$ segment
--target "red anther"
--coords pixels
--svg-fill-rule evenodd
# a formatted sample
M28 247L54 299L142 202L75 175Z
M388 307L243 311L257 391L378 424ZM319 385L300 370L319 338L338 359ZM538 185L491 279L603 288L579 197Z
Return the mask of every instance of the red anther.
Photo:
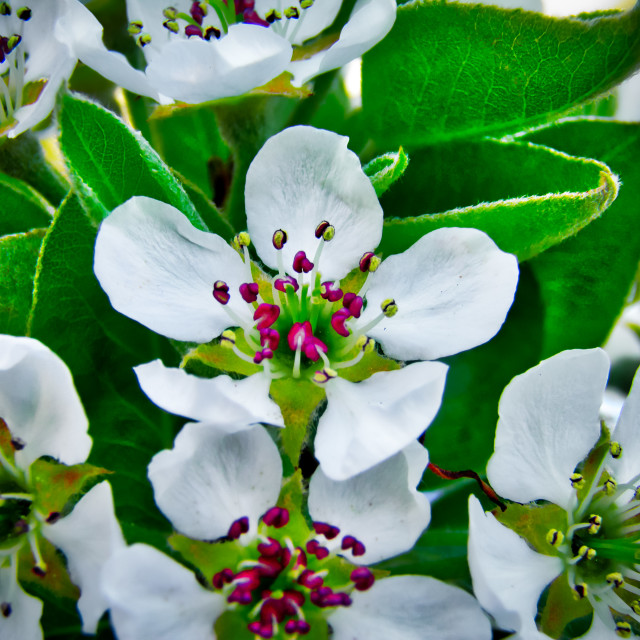
M298 583L307 588L313 590L317 589L323 586L323 577L314 573L314 572L308 569L305 569L298 578Z
M311 628L309 623L307 621L303 620L298 620L297 626L297 630L300 635L304 635L308 634Z
M324 607L347 606L351 605L351 598L345 593L340 592L338 593L333 593L329 594L322 599L322 603L320 606Z
M265 303L261 303L255 311L253 317L254 321L257 321L256 327L260 331L273 325L280 315L280 308L276 305Z
M296 548L297 556L294 564L294 568L305 567L307 566L307 558L306 553L300 547Z
M335 282L327 281L321 284L320 290L320 294L322 298L331 302L335 302L341 299L343 295L342 289L336 287Z
M257 588L260 584L260 573L255 569L247 569L236 574L233 581L237 586L234 592L240 590L251 592L252 590Z
M214 283L212 295L216 301L223 305L227 304L230 298L229 289L228 285L223 281L219 280Z
M319 544L317 540L314 539L307 542L306 547L307 552L312 554L316 556L320 560L325 559L329 554L329 550Z
M363 306L363 299L355 294L350 292L344 294L343 303L343 307L348 309L352 316L359 319Z
M315 532L320 535L323 535L326 539L331 540L338 536L340 532L338 527L321 522L313 522L313 527Z
M341 549L346 550L351 549L354 556L359 556L364 555L366 550L364 545L354 537L349 535L344 537L341 544Z
M288 602L292 602L299 607L302 607L304 604L306 599L303 593L296 590L284 590L284 599Z
M259 287L257 283L251 282L253 283L244 283L240 285L239 290L242 297L247 303L252 303L256 301L258 297L259 291Z
M307 358L314 362L316 362L320 357L320 351L326 353L328 349L327 345L318 338L317 338L312 335L303 343L302 348L303 352Z
M276 506L268 510L262 517L263 522L268 526L272 526L276 528L284 527L289 521L289 514L287 510Z
M347 308L343 307L332 315L330 323L333 329L340 335L347 338L350 334L350 330L345 326L345 322L352 316L350 312Z
M260 618L264 626L265 625L271 623L274 617L279 622L283 622L285 615L285 604L283 600L279 599L269 598L262 605L260 611Z
M281 250L287 242L288 238L287 234L283 229L279 229L274 232L272 239L273 245L276 250ZM264 25L266 26L269 24L267 23Z
M298 273L306 273L310 272L313 268L313 263L308 260L304 251L299 251L294 255L293 265L293 269Z
M356 590L365 591L369 589L375 582L375 578L372 572L367 567L358 567L351 572L350 577L354 583Z
M283 278L279 278L275 280L274 286L276 290L286 293L286 286L292 286L295 293L300 288L296 279L290 276L286 276Z
M191 6L190 13L193 19L200 25L202 25L205 14L203 10L198 1L194 1Z
M256 621L248 624L247 627L251 632L258 636L262 638L268 639L273 637L273 628L271 624L264 624L260 622Z
M232 582L234 578L233 570L226 568L221 571L215 574L212 579L212 584L215 589L223 589L224 585Z
M187 25L185 28L185 35L188 37L197 36L202 38L203 36L202 31L199 26L193 25Z
M294 323L288 334L288 343L291 350L296 351L299 346L301 349L307 339L312 336L312 331L311 324L308 320L303 323Z
M279 575L283 570L283 566L278 560L274 558L263 557L259 559L260 564L255 567L255 569L261 576L266 577L275 577Z
M227 534L229 538L233 539L237 539L243 534L248 532L249 528L249 520L246 516L237 520L232 523Z
M290 550L286 547L285 546L282 550L280 557L280 561L283 567L283 568L289 565L292 555Z
M325 606L324 602L327 597L333 594L333 590L329 587L323 586L318 589L311 592L310 597L310 601L317 606L321 607Z
M289 634L293 634L297 632L297 621L292 619L291 619L286 622L284 629L285 627L285 632Z
M269 557L273 557L278 556L283 549L279 542L269 537L269 542L267 543L262 542L257 545L257 549L261 556Z
M274 355L272 349L266 348L261 351L256 352L254 356L253 360L255 364L259 364L265 359L272 359Z
M319 239L323 236L326 230L331 226L329 222L325 220L320 223L317 227L315 231L315 236L318 240Z
M267 328L260 331L260 340L261 346L266 347L274 351L278 348L280 337L280 333L276 330L271 328Z
M359 263L359 267L361 272L368 272L371 264L372 258L376 255L372 252L366 252L361 258Z

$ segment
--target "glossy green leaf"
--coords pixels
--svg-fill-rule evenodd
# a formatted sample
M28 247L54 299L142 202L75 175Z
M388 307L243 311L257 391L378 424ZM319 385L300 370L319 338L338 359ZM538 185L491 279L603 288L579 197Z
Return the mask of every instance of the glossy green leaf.
M638 231L638 203L640 199L640 124L628 124L584 119L566 121L550 128L531 133L530 138L536 142L552 145L568 153L586 155L603 161L620 176L622 184L618 198L601 216L576 235L531 261L531 266L538 282L544 307L544 343L542 357L547 357L564 349L596 347L604 342L623 307L636 276L640 253L640 235Z
M372 160L363 167L364 173L369 177L378 197L388 190L403 174L406 170L409 163L409 158L401 146L397 152L390 152L377 157Z
M420 0L399 6L395 24L389 35L363 57L363 110L373 136L380 143L413 145L506 132L515 132L557 116L605 92L634 71L640 62L640 6L624 14L610 14L593 19L587 17L559 19L537 13L502 9L482 4L451 3L438 0Z
M46 228L51 222L53 210L47 201L36 191L25 182L0 173L0 201L2 205L0 209L0 236L27 231L36 228Z
M396 253L405 250L424 234L441 227L475 227L488 233L500 248L524 260L536 255L575 233L601 214L616 196L618 189L617 179L606 165L597 161L568 155L543 146L522 142L512 142L487 139L479 142L445 144L419 150L412 154L412 161L403 178L381 201L387 217L380 249L385 253Z
M29 232L10 235L0 238L0 333L14 335L24 335L26 331L30 308L32 303L34 279L38 257L45 231L41 228Z
M68 94L62 100L63 108L60 116L61 132L61 147L73 173L89 187L108 212L135 195L143 195L167 202L182 211L197 228L204 229L204 224L178 181L158 155L139 133L133 131L121 120L111 112L92 102Z
M45 238L36 276L36 286L30 320L30 335L42 341L61 357L69 367L89 420L93 446L88 462L113 471L109 479L114 491L116 510L129 541L159 542L170 526L155 507L151 487L146 477L146 468L152 456L160 450L171 446L177 424L170 415L155 408L140 390L132 367L160 356L171 365L172 351L165 340L113 310L93 274L93 250L97 228L87 217L77 197L71 195L59 209Z

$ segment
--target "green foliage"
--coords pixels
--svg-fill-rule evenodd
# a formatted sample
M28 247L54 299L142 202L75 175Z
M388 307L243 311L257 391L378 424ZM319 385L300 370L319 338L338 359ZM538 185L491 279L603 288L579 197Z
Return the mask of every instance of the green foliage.
M49 204L40 194L27 184L22 181L0 173L0 201L2 205L0 209L0 236L27 231L37 228L45 228L51 223L52 210Z
M492 6L423 0L399 6L396 21L389 35L363 57L363 112L374 138L380 143L421 144L507 132L516 132L564 113L608 90L634 71L640 62L640 5L623 15L608 15L595 19L581 18L557 19L518 10L507 11Z
M382 155L372 160L363 167L364 173L369 177L378 197L379 197L393 185L402 175L407 169L409 162L409 158L401 146L397 152L390 152Z

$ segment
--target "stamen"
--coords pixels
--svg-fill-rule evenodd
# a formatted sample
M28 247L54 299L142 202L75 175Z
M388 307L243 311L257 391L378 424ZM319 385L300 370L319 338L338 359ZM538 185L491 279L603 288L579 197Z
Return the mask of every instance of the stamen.
M185 28L185 34L187 37L191 37L196 36L201 38L204 36L200 27L195 25L187 25Z
M33 557L35 561L31 571L38 577L44 577L47 570L47 566L42 557L36 535L34 532L30 531L27 536Z
M351 292L347 292L349 293L344 294L343 303L343 307L348 309L351 315L356 318L360 317L363 306L363 298Z
M330 241L334 238L335 234L335 229L329 222L325 220L320 223L317 227L315 231L315 237L318 239L322 238L326 242Z
M272 526L276 528L284 527L289 521L289 513L287 509L275 506L268 510L262 517L262 521L268 526Z
M354 584L357 591L366 591L374 584L375 578L372 572L367 567L358 567L351 572L350 577Z
M19 8L16 12L17 17L21 20L25 22L29 20L32 16L32 11L30 8L26 7L21 7L23 8Z
M624 621L617 621L616 624L615 631L617 635L623 638L630 638L632 630L631 626L628 622Z
M274 288L281 292L286 293L288 286L292 287L294 292L298 291L299 287L298 283L296 279L290 276L284 276L283 278L279 278L275 280L274 284Z
M210 41L212 37L214 37L218 40L221 36L221 31L218 29L212 26L207 26L204 33L204 38L206 41Z
M306 273L310 272L313 268L313 263L308 260L304 251L299 251L294 255L293 266L293 270L298 273Z
M219 280L214 283L213 290L213 296L216 301L225 306L229 301L230 297L228 284L221 280Z
M608 573L605 579L608 584L613 584L615 588L620 588L624 583L624 578L620 572Z
M359 541L353 536L347 535L342 539L341 547L343 550L347 550L351 549L353 556L359 556L364 555L366 550L364 544Z
M315 532L320 535L323 535L326 539L331 540L335 538L339 535L340 531L338 527L321 522L313 522L313 527Z
M133 21L129 23L128 28L128 33L132 36L136 36L140 34L141 34L143 27L143 23L140 21Z
M583 488L585 484L585 480L582 474L576 472L570 476L570 480L571 484L574 489L579 490Z
M564 541L564 534L560 531L556 529L550 529L546 535L546 542L552 546L557 547L561 545Z
M621 445L617 442L613 440L610 444L610 454L614 459L618 459L622 454L622 449Z
M575 584L573 588L574 592L574 597L579 600L587 596L588 592L588 588L587 584L583 582L584 583L579 583Z
M232 246L236 251L241 252L243 248L250 246L251 241L249 233L245 231L238 234L233 238L232 242Z
M279 332L274 329L268 328L260 331L260 340L261 346L265 347L266 346L273 351L277 350L278 346L279 346L280 336Z
M171 6L166 8L163 11L163 16L168 19L170 20L174 20L177 18L178 12L176 8Z
M175 21L171 20L167 20L163 22L163 26L171 32L174 33L179 33L179 24Z
M8 618L10 616L12 612L12 608L10 603L6 602L2 602L1 604L0 602L0 612L4 618Z
M284 14L287 19L297 19L300 17L300 13L296 6L292 6L284 10Z
M287 242L288 238L287 234L283 229L279 229L274 232L272 239L272 242L275 249L279 251L282 249Z
M329 554L329 550L325 547L321 546L317 540L313 539L308 541L306 545L306 551L311 554L316 556L320 560L326 558Z
M352 317L350 311L346 307L342 307L332 315L330 322L331 326L335 332L344 337L349 337L350 331L348 327L346 327L345 322Z
M150 34L143 34L138 37L137 42L137 43L140 47L144 47L151 43L152 39Z
M212 584L215 589L222 589L225 584L229 584L233 581L234 577L233 571L229 568L226 568L221 571L215 574L212 579Z
M280 309L278 306L266 303L262 303L256 309L253 316L254 321L257 321L256 328L260 331L273 325L280 315Z
M601 527L602 523L602 517L596 514L592 514L589 518L590 525L588 529L588 534L594 535L598 533Z
M258 283L252 282L250 283L244 283L240 285L239 290L240 293L245 302L250 303L257 301L259 293L259 288Z
M265 19L269 24L273 24L273 23L282 19L282 15L277 11L275 9L271 10L265 15Z
M394 316L398 311L398 307L394 299L390 298L385 300L381 304L381 309L384 315L389 318Z
M11 15L11 9L10 5L6 2L1 2L0 5L0 15L7 16L7 15Z
M233 522L230 527L227 536L233 540L237 539L243 534L247 533L249 530L249 519L245 516Z
M333 303L339 300L343 297L343 292L339 287L338 289L333 281L327 281L321 284L320 291L321 298Z
M364 273L367 272L375 272L381 263L381 259L372 252L366 252L360 260L359 265L360 271Z

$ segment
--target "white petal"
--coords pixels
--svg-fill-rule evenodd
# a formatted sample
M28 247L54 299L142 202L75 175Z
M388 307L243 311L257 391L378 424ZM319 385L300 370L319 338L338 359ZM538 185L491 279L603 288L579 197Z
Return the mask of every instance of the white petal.
M282 465L278 449L266 431L260 426L238 431L236 424L225 428L204 423L191 423L184 426L176 438L173 449L162 451L154 456L148 468L148 476L153 486L156 503L178 531L193 538L211 540L227 535L230 525L237 519L247 516L254 531L259 517L276 503L280 490L282 475Z
M325 474L335 480L343 480L366 470L400 451L423 432L434 418L440 406L447 369L446 365L433 362L411 364L397 371L379 372L359 383L352 383L340 378L332 380L326 384L328 404L325 413L321 416L315 441L315 454Z
M271 30L257 25L238 24L230 27L229 32L218 40L205 41L201 38L177 39L162 47L149 62L146 72L150 82L159 92L176 100L194 104L242 94L269 81L283 72L290 60L292 51L289 43Z
M304 250L312 262L320 240L315 237L316 226L325 219L335 227L335 238L324 245L320 266L323 279L335 279L343 276L356 266L364 253L375 248L381 239L383 213L370 181L362 171L358 157L347 148L348 139L331 132L304 126L288 128L269 139L253 160L247 174L245 192L248 229L259 256L270 267L276 269L278 265L277 252L272 243L273 234L278 228L286 231L288 240L282 251L285 270L291 274L294 255L299 251Z
M414 442L401 452L371 468L347 480L335 481L327 477L319 467L310 480L308 507L314 521L328 523L339 528L342 536L350 534L364 544L366 551L364 556L348 558L356 564L371 564L399 554L411 549L430 521L430 505L427 497L415 490L428 462L428 454L421 444Z
M515 257L500 250L486 234L474 229L442 228L425 235L405 252L388 257L370 277L371 284L367 294L367 307L361 318L363 324L379 315L381 302L390 298L395 299L399 310L395 316L384 319L367 333L380 342L386 354L398 359L411 360L435 359L469 349L487 341L498 332L512 303L518 278L518 269Z
M538 499L548 500L567 509L575 495L569 480L577 464L587 455L598 439L600 432L599 411L608 374L609 362L605 352L599 349L564 351L514 378L504 390L499 403L499 420L496 432L495 451L487 466L487 474L491 484L498 494L508 499L523 503Z
M470 522L469 527L468 558L475 594L483 608L492 615L503 629L517 631L531 629L537 610L537 603L542 592L563 570L562 560L558 557L541 555L530 548L524 539L498 522L492 514L485 514L476 496L470 496L469 503Z
M103 27L93 14L77 0L63 0L65 9L55 28L56 35L61 41L69 44L75 55L85 64L109 80L135 93L159 100L158 92L148 80L144 73L133 68L129 63L124 55L114 51L107 50L102 40L103 32Z
M226 375L221 375L211 379L202 378L192 375L181 369L165 367L159 359L133 368L143 391L153 402L166 411L195 420L214 424L228 424L249 425L257 423L266 423L284 427L284 421L279 407L269 396L270 377L260 374L256 374L240 380L236 380Z
M396 15L396 0L358 0L354 8L349 20L342 30L338 41L329 48L316 54L309 59L291 62L288 68L294 75L293 86L300 86L305 82L316 75L342 66L360 56L384 38L394 24Z
M451 586L432 578L411 575L386 578L376 582L369 591L352 593L353 603L350 607L340 608L328 618L333 631L333 640L350 640L362 638L369 640L388 640L392 639L413 640L491 640L491 628L488 620L473 597L461 589Z
M623 450L622 455L616 460L610 462L617 483L627 483L640 472L640 369L634 377L632 387L626 400L614 431L612 435L612 439L619 442Z
M221 595L208 591L198 584L193 573L156 549L142 544L135 544L116 553L104 568L102 584L104 594L110 606L112 622L119 640L174 640L181 638L192 640L215 640L213 626L216 619L225 610L225 602Z
M25 447L15 452L16 464L25 471L35 459L48 454L66 464L84 463L89 453L92 441L87 432L88 422L68 369L63 361L49 349L35 339L0 335L0 415L5 421L14 438L19 438L25 443Z
M115 309L161 334L178 340L200 342L210 341L233 323L224 309L212 296L214 281L223 280L229 286L231 297L228 306L243 317L250 317L247 305L238 294L238 288L246 279L247 272L240 256L219 236L195 229L182 213L170 205L147 197L137 196L116 208L102 224L97 236L93 270Z
M10 605L11 611L9 616L0 615L0 639L5 640L40 640L44 637L39 623L43 607L42 601L26 593L19 584L16 579L14 567L9 566L0 568L0 603Z
M126 546L115 512L110 484L105 481L93 487L75 506L71 513L52 525L43 525L43 534L56 546L63 551L66 556L71 579L81 590L78 606L82 619L84 633L96 633L98 621L109 606L100 589L100 575L103 567L112 554Z

